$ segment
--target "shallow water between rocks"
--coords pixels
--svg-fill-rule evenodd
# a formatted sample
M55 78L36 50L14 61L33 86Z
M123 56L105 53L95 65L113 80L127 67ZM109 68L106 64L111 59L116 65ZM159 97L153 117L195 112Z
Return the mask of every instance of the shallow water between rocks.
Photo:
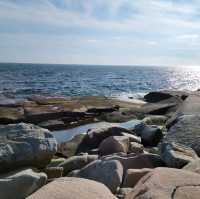
M130 121L122 123L114 123L102 122L98 122L90 124L82 125L81 126L69 129L63 130L52 131L58 143L64 142L72 139L75 135L82 134L86 133L89 129L95 128L99 128L111 126L118 126L131 130L133 127L141 122L140 120L130 120Z

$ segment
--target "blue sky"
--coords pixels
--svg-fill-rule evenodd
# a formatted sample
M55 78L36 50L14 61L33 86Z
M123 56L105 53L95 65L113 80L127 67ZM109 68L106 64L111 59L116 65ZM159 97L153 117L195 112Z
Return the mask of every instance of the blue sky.
M0 62L26 62L49 63L100 64L133 65L174 65L187 66L200 65L200 0L0 0Z

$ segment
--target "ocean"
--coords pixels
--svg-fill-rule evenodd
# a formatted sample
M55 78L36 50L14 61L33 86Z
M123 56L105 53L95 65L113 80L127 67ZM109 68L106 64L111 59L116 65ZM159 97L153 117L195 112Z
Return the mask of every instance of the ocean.
M31 95L65 96L85 96L89 95L96 96L110 96L114 97L127 98L131 97L136 98L142 97L146 93L153 90L195 90L200 88L200 70L196 70L188 68L160 67L140 66L109 66L87 65L70 65L36 64L10 64L0 63L0 93L18 98L24 98Z

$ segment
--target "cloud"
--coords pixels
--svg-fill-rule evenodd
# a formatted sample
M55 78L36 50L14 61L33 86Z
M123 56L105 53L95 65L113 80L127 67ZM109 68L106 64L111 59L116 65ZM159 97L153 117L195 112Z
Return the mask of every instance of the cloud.
M29 51L28 60L31 60L31 54L39 45L38 40L44 41L43 52L46 50L45 56L42 60L53 61L47 56L52 57L53 52L53 48L58 49L56 55L61 60L67 62L72 62L71 56L75 60L82 62L89 62L83 58L88 55L93 63L103 57L110 62L116 63L124 61L128 64L140 63L145 60L152 60L159 64L167 62L177 64L182 61L188 63L195 58L197 63L200 61L197 55L196 51L200 50L199 41L200 29L199 22L200 18L199 14L200 6L200 2L196 0L141 0L139 1L125 0L30 0L0 0L0 45L7 49L16 49L21 42ZM0 48L0 60L8 60L10 56L5 54ZM23 60L23 55L24 51L19 49L14 52L19 55L17 60ZM10 37L12 42L4 42L3 38L9 40ZM132 59L134 53L137 59ZM175 53L178 50L183 53ZM33 55L35 60L37 55ZM37 58L41 59L41 55Z

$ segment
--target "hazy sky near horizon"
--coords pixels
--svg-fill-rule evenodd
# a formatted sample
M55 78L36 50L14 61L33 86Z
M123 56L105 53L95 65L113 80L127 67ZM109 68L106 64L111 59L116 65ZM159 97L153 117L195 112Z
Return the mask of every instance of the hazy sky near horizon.
M0 0L0 62L27 62L50 63L101 64L155 65L200 65L200 0Z

